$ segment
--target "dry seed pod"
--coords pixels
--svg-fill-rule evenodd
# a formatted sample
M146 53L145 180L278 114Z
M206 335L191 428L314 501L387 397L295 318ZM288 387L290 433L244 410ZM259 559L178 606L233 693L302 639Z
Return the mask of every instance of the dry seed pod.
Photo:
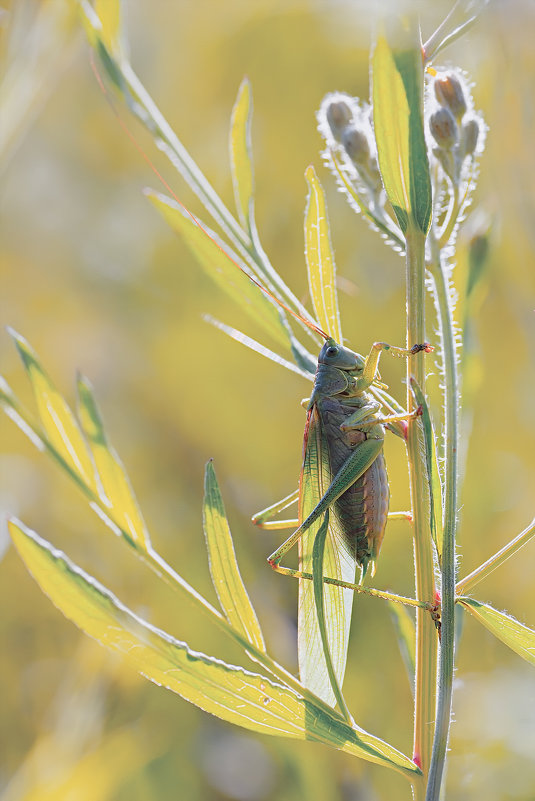
M443 78L437 78L434 82L434 87L435 95L438 101L443 107L447 107L457 119L461 119L467 109L467 106L462 85L458 78L453 73Z
M441 107L430 116L429 121L429 128L435 140L440 147L446 150L450 150L456 143L458 139L458 127L453 115L448 108Z

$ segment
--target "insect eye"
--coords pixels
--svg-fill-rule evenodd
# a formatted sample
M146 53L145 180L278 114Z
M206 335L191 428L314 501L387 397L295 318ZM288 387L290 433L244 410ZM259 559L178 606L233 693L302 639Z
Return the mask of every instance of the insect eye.
M333 346L330 346L327 350L326 352L328 356L333 356L337 355L339 349Z

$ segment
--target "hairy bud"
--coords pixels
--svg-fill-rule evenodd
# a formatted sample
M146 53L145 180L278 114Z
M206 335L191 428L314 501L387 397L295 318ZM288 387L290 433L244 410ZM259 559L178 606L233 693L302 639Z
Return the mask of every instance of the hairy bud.
M370 156L370 150L368 141L366 135L352 126L347 126L342 135L342 144L349 158L356 164L366 164Z
M478 120L474 118L471 118L464 123L462 127L462 138L465 155L470 155L474 153L476 149L479 137L480 127Z
M456 144L458 137L458 127L452 113L446 107L441 107L430 116L429 121L429 128L438 145L445 150L449 150Z
M434 82L434 87L435 95L440 105L449 109L455 118L460 119L467 110L467 106L462 85L458 78L455 75L451 74L443 78L437 78Z
M330 102L326 109L326 116L327 122L335 139L340 142L345 128L351 123L353 116L353 112L349 104L343 100Z

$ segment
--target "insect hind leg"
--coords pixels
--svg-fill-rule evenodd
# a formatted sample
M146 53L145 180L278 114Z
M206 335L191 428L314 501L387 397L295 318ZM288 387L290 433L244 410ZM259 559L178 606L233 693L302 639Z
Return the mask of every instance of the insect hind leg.
M369 587L362 584L357 584L330 577L323 576L323 582L328 585L338 587L341 589L349 589L355 592L360 593L411 606L421 607L427 610L432 614L436 613L436 606L432 604L403 596ZM291 548L294 543L293 542L280 554L279 561L273 560L273 555L268 560L272 568L278 573L295 578L313 581L313 574L303 571L283 566L279 562L283 555ZM294 538L290 537L278 550L276 554Z

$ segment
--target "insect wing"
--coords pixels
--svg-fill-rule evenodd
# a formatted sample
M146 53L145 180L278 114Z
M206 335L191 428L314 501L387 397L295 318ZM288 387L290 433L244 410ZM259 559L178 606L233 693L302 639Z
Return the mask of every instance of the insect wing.
M311 581L300 579L299 584L299 624L298 649L300 676L302 683L331 706L336 705L327 670L316 612L313 585ZM317 405L314 405L308 414L304 438L304 457L300 480L299 519L304 520L318 503L331 482L332 476L331 462L328 443ZM324 585L325 622L333 666L340 685L343 681L347 656L352 607L354 594L352 590ZM324 556L324 574L330 577L350 582L355 581L355 560L343 545L343 537L335 514L331 514ZM300 570L311 573L314 538L323 520L323 516L302 534L299 544Z

